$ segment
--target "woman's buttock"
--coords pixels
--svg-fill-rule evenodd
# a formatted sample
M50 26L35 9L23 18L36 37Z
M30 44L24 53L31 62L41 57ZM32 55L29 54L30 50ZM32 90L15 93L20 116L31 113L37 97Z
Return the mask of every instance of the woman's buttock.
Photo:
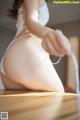
M7 89L25 89L25 87L24 86L17 83L8 78L6 75L1 72L0 73L1 80L6 90Z
M45 58L47 56L48 56L47 52L42 48L41 43L41 39L37 38L37 37L32 35L31 37L30 35L30 37L25 34L23 35L22 35L16 38L15 42L13 42L6 51L3 62L4 70L6 74L8 70L9 72L9 74L13 74L14 71L16 76L19 74L17 73L21 74L25 76L26 73L27 76L31 76L30 75L38 66L39 65L40 65Z

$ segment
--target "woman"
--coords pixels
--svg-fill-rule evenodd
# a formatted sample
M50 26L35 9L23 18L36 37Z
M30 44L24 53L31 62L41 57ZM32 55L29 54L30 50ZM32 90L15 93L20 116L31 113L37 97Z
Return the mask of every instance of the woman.
M15 37L12 41L8 47L4 56L1 63L1 80L3 84L3 88L10 89L25 89L40 90L51 91L64 92L64 89L60 79L57 74L53 66L49 57L49 55L54 55L60 57L64 56L64 55L68 54L68 52L66 48L64 46L61 40L63 39L63 33L59 30L54 30L50 28L45 26L46 22L47 23L49 16L48 10L47 7L45 0L15 0L13 6L13 10L10 11L10 15L11 15L16 18L17 18L17 32ZM70 45L67 39L66 42L69 46L71 46Z

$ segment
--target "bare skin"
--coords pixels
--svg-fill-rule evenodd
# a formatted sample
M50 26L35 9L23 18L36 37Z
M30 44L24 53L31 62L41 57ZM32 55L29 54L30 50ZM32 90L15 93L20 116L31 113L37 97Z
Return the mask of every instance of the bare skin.
M4 75L1 71L1 74L0 75L3 81L4 85L7 89L26 89L24 86L11 80L11 79L7 77L9 76ZM38 4L38 8L39 8L44 5L45 1L46 0L39 0ZM17 38L23 36L24 32L25 33L24 29L17 37Z
M0 74L1 78L3 81L3 83L6 89L28 89L30 88L26 88L24 85L18 84L20 83L15 82L9 78L7 78L9 77L1 72ZM38 4L38 8L39 8L44 5L45 1L46 0L39 0ZM24 35L26 33L24 29L23 31L21 31L17 37L17 39Z
M4 68L6 75L5 75L1 73L1 76L4 84L7 89L27 89L27 88L35 90L39 90L54 91L59 91L64 92L64 90L62 84L61 85L60 80L56 79L57 84L55 88L54 87L50 85L45 83L46 82L41 82L37 80L30 81L30 80L25 81L26 77L26 73L24 76L25 70L22 68L25 68L26 62L27 61L23 61L27 59L27 58L25 54L26 50L25 46L26 42L26 41L30 39L29 35L27 40L23 39L24 40L20 39L25 33L26 36L26 32L25 29L21 31L21 32L17 37L17 39L14 44L12 44L6 52L5 55L3 63L4 64ZM22 0L24 1L25 9L25 13L26 13L25 17L26 21L25 21L29 31L36 36L37 36L37 40L43 39L42 44L42 45L46 52L47 51L50 55L52 54L56 56L63 56L68 53L68 52L63 45L57 36L57 35L61 34L62 36L62 32L60 31L55 31L52 29L45 26L41 26L34 18L34 12L40 7L44 4L45 0L27 0ZM21 69L20 70L18 65L20 65ZM16 69L14 70L13 71L15 65ZM69 44L68 40L67 43ZM60 34L55 34L58 33ZM34 6L31 6L32 5Z

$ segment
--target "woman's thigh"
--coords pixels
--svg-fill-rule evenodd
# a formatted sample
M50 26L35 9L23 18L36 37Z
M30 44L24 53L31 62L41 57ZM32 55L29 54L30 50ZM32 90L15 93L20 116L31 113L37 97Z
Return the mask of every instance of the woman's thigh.
M38 82L39 80L41 84L42 82L43 84L43 89L45 89L51 91L64 92L64 89L61 81L53 65L52 64L52 63L49 57L47 57L42 63L40 66L39 65L37 69L34 73L35 78ZM40 86L40 85L39 83L38 89Z
M9 79L4 73L0 72L0 82L2 82L2 84L0 84L1 87L0 88L3 89L25 89L25 87L24 86L17 83Z
M7 75L9 79L13 80L13 81L18 83L22 85L27 88L36 90L40 90L55 91L62 92L64 91L63 86L53 66L48 56L47 58L46 56L46 60L45 58L43 62L42 60L38 54L37 49L38 51L38 47L36 47L34 43L35 41L31 39L28 39L34 41L31 43L27 42L24 40L20 42L19 41L15 44L10 47L5 55L4 60L4 70ZM43 59L45 56L46 53L43 50L40 50L39 52L41 56L44 56ZM34 48L35 46L36 48L36 49ZM42 52L44 53L41 53Z

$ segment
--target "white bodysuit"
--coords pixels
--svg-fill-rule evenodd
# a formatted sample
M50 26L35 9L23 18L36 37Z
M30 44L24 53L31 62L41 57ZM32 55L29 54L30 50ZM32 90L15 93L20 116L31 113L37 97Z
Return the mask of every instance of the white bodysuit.
M57 88L57 84L58 82L61 86L62 88L62 84L55 70L53 65L52 64L51 59L50 61L48 53L42 48L40 41L37 40L33 37L31 41L30 39L27 43L27 47L29 48L30 46L30 51L32 48L32 55L33 53L31 60L33 60L29 63L26 64L28 64L27 68L32 70L32 69L37 68L38 65L39 70L38 68L38 73L36 70L36 74L34 78L34 79L38 79L36 80L40 79L42 81L47 81L47 83L49 83L51 85L53 85L55 90L55 85ZM39 10L35 12L35 16L34 16L37 21L40 24L44 26L48 22L49 18L49 13L48 8L46 2L45 3L40 9L39 7ZM8 47L15 41L17 36L21 31L23 28L24 21L23 16L23 12L21 12L23 9L22 5L19 9L18 14L16 28L17 26L17 31L15 36L11 43L10 43ZM3 74L5 74L3 66L3 63L4 55L1 62L1 66L0 69ZM0 87L1 89L5 89L5 88L1 80L0 79L1 84L0 82ZM28 73L27 71L26 74L29 76L31 76L33 77L31 73L29 73L29 75L28 74ZM54 84L54 86L53 83L53 79L57 80L56 81ZM29 55L28 58L29 60Z

